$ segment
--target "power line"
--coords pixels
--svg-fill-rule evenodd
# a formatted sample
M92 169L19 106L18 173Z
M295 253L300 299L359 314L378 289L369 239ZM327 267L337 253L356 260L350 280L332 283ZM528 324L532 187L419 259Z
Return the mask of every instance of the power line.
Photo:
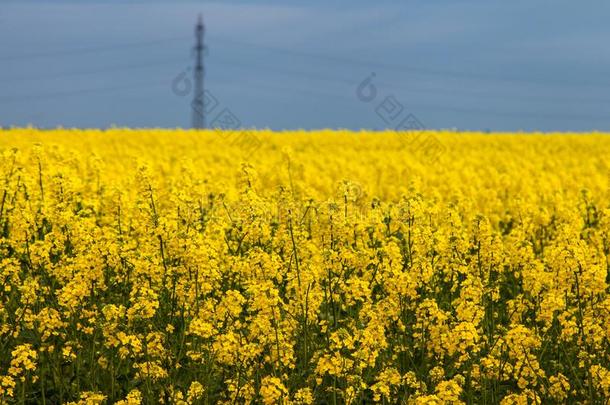
M432 89L423 87L414 87L400 83L378 81L375 84L381 87L392 89L401 89L405 91L426 94L461 94L479 98L481 97L498 98L503 100L510 99L522 101L541 101L564 102L610 103L610 98L596 97L577 97L571 96L568 98L534 95L521 96L517 95L497 94L473 90L437 89ZM298 76L307 79L338 83L356 86L360 81L322 74L306 72L282 68L276 66L262 65L261 64L230 61L227 65L239 68L250 70L256 68L279 73Z
M449 111L480 115L493 115L506 117L523 118L539 118L559 120L578 121L605 120L609 117L603 115L559 114L553 113L518 112L502 111L490 109L467 108L442 105L436 104L414 103L408 103L410 107ZM154 86L167 85L167 82L141 82L118 86L103 87L91 88L60 92L27 95L5 98L0 98L0 104L15 102L36 100L43 99L54 99L92 93L119 91L130 89L149 87ZM298 92L302 94L315 97L319 99L330 97L339 97L345 99L347 96L325 93L310 89L298 89L275 85L269 85L248 82L239 84L247 86L283 92Z
M578 121L605 120L609 117L605 115L583 114L577 114L522 112L498 111L499 110L458 107L435 104L419 103L414 103L408 102L409 107L422 108L436 110L441 110L481 115L491 115L520 118L541 118L559 120L573 120ZM52 99L92 93L108 92L147 87L154 86L167 85L167 82L142 82L116 86L88 88L69 91L36 94L8 97L0 97L0 104L15 102L36 100L41 99ZM348 99L347 95L344 96L322 92L314 89L298 89L298 88L247 82L242 82L239 86L248 86L283 92L298 92L305 95L316 97L322 99L330 97Z
M394 88L402 88L407 91L423 93L439 93L464 94L479 97L486 97L530 101L534 100L558 102L581 102L608 103L610 99L603 98L577 97L572 96L568 99L563 99L559 97L546 97L538 95L530 96L520 96L500 94L492 94L469 90L435 90L409 87L405 87L402 83L385 84L381 81L379 84ZM36 77L32 78L20 77L5 79L1 79L0 82L35 80L40 80L125 70L172 64L170 60L159 62L150 62L143 64L118 65L100 69L77 71L56 74L43 77ZM316 53L304 52L246 42L223 39L219 40L245 46L249 46L289 54L307 57L315 57L345 63L366 64L369 68L373 65L380 67L387 67L387 64L372 63ZM2 58L0 60L7 60L19 58L39 57L69 54L76 54L151 45L169 41L180 40L188 37L175 37L114 46L100 47L63 51L52 53L26 55ZM299 71L283 69L276 66L262 66L259 63L258 67L283 73L295 75L309 79L340 82L353 84L357 83L343 78L331 77ZM258 66L249 62L248 64L241 63L241 65L250 68ZM239 67L240 62L231 62L232 65ZM399 66L392 65L396 70ZM459 73L461 78L465 73ZM438 70L435 74L442 74ZM458 72L450 72L454 75ZM417 70L424 72L421 68ZM429 69L424 71L430 73ZM469 76L475 75L465 74Z
M561 120L579 120L606 119L606 116L573 114L534 113L530 112L525 113L501 111L486 109L456 107L434 104L408 103L411 106L452 111L464 113L486 114L512 117L549 118ZM106 87L100 87L57 92L7 97L0 97L0 103L42 99L51 99L61 97L67 97L84 94L101 92L116 91L134 88L148 87L152 84L157 85L162 84L157 82L153 83L148 82ZM203 36L204 28L201 19L196 28L197 44L195 48L197 52L197 64L195 70L195 81L200 81L200 85L196 85L196 94L203 95L203 67L202 52L204 48L203 43ZM342 78L330 78L326 76L307 72L283 69L284 73L298 75L312 79L346 83L352 85L358 83ZM273 90L297 92L317 97L329 97L334 95L325 94L314 89L305 90L278 86L261 86ZM88 72L71 72L66 75L83 74L113 70L139 68L145 65L139 64L116 66L107 69L99 69ZM195 96L194 103L199 102L201 122L194 117L194 127L203 127L203 101L201 97ZM160 41L149 41L145 43L127 44L119 48L152 44ZM100 47L87 49L74 50L71 52L99 51ZM302 54L304 53L289 50L282 50L282 52ZM283 71L275 67L264 66L265 69ZM249 63L247 68L251 69L254 65ZM245 83L245 85L252 85L252 83ZM334 60L338 58L330 57ZM166 41L171 39L159 40ZM111 49L107 47L103 49Z
M0 82L28 81L56 79L57 78L79 76L111 72L117 72L135 69L139 69L167 65L176 65L175 59L167 59L163 60L151 61L146 63L128 64L113 65L101 68L88 70L81 70L62 72L45 76L38 76L32 77L20 76L1 79Z
M435 110L441 110L480 115L492 115L517 118L531 118L536 119L541 118L558 120L579 121L604 120L609 120L607 115L556 113L517 112L511 111L502 111L491 109L486 109L472 108L448 106L439 104L416 103L406 103L411 108L421 108ZM239 83L239 85L291 93L298 92L302 94L312 96L321 99L329 97L348 99L348 95L341 95L325 93L314 89L296 89L292 87L279 86L276 84L272 85L248 82Z
M140 88L163 85L167 85L167 82L160 82L156 81L154 82L146 82L134 83L123 85L99 87L81 89L65 91L45 93L34 94L5 97L0 97L0 104L12 103L13 102L28 101L42 99L53 99L92 93L120 91L129 89Z
M598 83L581 81L577 82L570 82L564 79L559 80L519 77L500 76L481 73L465 72L408 65L375 61L370 61L320 53L316 52L302 51L267 45L235 40L226 38L217 38L216 41L221 42L279 53L312 59L324 60L335 63L339 63L368 68L377 68L402 72L408 71L413 73L434 76L449 77L457 79L483 80L492 81L517 82L548 85L558 85L563 86L567 85L586 86L610 86L610 83Z
M174 37L145 41L116 45L111 45L64 50L49 52L38 53L0 57L0 61L9 61L26 59L64 56L79 55L89 53L93 53L123 49L128 49L136 47L142 47L156 45L163 43L183 40L189 37L182 36L178 37Z
M571 95L567 98L538 95L524 95L498 94L473 90L437 89L415 87L398 83L379 81L377 85L392 89L401 89L405 91L423 94L460 94L475 97L499 98L503 100L509 99L523 101L567 102L610 103L610 99L601 97L576 97ZM0 79L0 83L20 81L45 80L59 78L129 70L176 64L175 59L167 59L134 64L118 65L109 66L98 69L63 72L45 76L33 77L15 77ZM233 67L251 70L255 68L276 72L282 74L297 76L305 79L339 83L350 85L357 85L358 81L340 77L283 68L276 66L263 65L249 62L248 63L232 60L222 63Z
M610 99L601 97L579 97L571 96L567 98L536 95L525 95L497 94L473 90L437 89L415 87L401 83L393 83L378 81L377 85L392 89L401 89L405 91L423 94L459 94L478 98L482 97L506 100L535 101L567 102L610 103ZM111 72L116 72L176 64L175 59L167 59L134 64L118 65L109 66L98 69L63 72L47 76L29 77L24 76L1 79L0 83L19 81L47 80L65 77L69 77ZM255 68L296 76L310 80L314 80L352 85L357 85L358 81L340 77L302 71L252 63L248 63L231 60L222 64L238 68L251 70Z

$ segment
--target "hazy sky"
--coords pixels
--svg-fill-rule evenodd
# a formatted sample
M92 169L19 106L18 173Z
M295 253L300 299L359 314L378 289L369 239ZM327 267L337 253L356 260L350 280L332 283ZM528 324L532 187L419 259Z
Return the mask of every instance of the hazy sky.
M44 127L107 127L111 125L138 127L190 127L192 94L176 95L171 84L191 75L194 24L198 13L203 13L206 26L205 86L219 102L208 121L226 107L247 127L294 128L393 128L398 121L385 122L375 111L388 96L403 107L400 117L411 113L427 127L489 130L610 130L610 3L603 1L467 1L284 1L213 2L199 1L18 1L0 0L0 126L31 124ZM356 97L357 84L373 73L377 96L369 103Z

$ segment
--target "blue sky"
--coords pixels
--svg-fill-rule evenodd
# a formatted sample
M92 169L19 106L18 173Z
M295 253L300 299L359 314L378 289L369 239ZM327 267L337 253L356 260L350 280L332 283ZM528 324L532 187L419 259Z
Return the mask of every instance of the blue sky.
M203 13L206 27L205 85L220 105L207 119L227 107L244 126L275 129L360 128L380 129L395 126L395 122L386 123L375 110L389 96L427 127L482 130L537 131L610 131L610 25L610 3L592 0L584 4L571 1L468 1L286 1L211 2L201 1L22 1L0 0L0 126L31 125L46 127L107 127L112 125L138 127L190 127L192 95L177 96L171 89L175 79L190 77L194 24L198 13ZM374 101L365 103L356 96L357 85L373 72L378 94Z

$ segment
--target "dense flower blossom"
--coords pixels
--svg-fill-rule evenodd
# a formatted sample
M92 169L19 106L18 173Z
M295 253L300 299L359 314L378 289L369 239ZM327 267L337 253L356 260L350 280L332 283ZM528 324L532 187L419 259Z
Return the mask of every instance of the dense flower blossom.
M25 128L0 131L0 403L133 404L263 403L268 404L359 404L363 403L454 404L606 403L610 398L610 164L610 139L605 135L535 135L434 132L445 152L430 162L423 152L405 148L406 133L330 131L277 133L253 130L260 147L254 150L226 142L231 132L167 130L37 130Z

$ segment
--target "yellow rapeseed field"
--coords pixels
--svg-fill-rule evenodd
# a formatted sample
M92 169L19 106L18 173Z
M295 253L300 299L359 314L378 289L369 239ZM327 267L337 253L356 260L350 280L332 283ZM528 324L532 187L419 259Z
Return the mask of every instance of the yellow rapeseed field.
M244 143L235 132L167 130L39 130L23 129L0 130L0 403L165 404L262 403L267 404L359 404L364 403L445 404L607 403L610 399L610 305L608 265L610 250L610 134L490 134L439 132L424 133L436 142L434 158L409 133L328 131L276 133L261 131L247 133L256 141Z

